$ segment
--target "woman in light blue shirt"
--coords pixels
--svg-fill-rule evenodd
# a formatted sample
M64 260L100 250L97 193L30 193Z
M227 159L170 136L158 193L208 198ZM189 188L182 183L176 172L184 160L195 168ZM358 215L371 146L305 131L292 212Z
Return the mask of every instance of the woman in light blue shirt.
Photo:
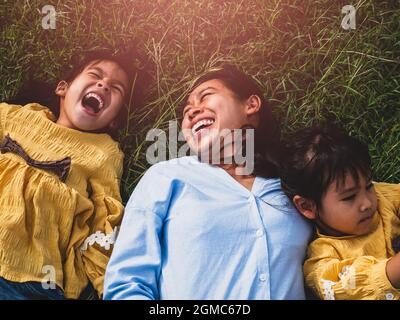
M311 227L296 211L281 190L278 174L279 150L279 132L269 107L262 98L262 94L254 80L232 67L224 67L201 76L194 84L183 112L182 128L188 145L196 155L158 163L147 171L135 189L126 207L124 218L105 276L104 299L305 299L302 268L308 242L312 231ZM243 136L246 147L254 142L254 157L246 159L246 164L236 162L239 142L222 143L223 161L216 164L210 150L221 140L221 133L238 129L244 130L254 128L254 141L249 134ZM254 165L254 171L250 173L245 170L251 161Z

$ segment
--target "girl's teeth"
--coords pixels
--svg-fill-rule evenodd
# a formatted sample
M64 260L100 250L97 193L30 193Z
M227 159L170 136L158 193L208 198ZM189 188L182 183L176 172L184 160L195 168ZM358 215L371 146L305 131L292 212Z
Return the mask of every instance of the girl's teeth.
M99 110L102 109L103 105L104 107L104 103L101 97L94 93L90 93L86 96L89 97L93 97L99 101L99 105L98 108Z

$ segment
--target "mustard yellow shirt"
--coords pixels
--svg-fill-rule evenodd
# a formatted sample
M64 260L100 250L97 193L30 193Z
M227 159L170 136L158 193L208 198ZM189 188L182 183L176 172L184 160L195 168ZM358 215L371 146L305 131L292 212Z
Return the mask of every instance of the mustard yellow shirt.
M46 108L37 104L30 104L23 106L0 103L0 143L8 136L17 142L30 158L39 161L56 161L67 157L71 158L70 171L64 183L57 174L49 170L33 167L20 155L14 152L7 152L0 154L0 277L16 282L35 281L51 283L52 280L63 289L67 298L77 298L90 280L101 296L105 270L123 213L123 208L119 188L124 156L117 143L107 134L86 133L61 126L55 123L54 115Z
M352 299L356 300L371 299L396 300L400 299L400 290L393 287L386 275L386 263L395 253L392 247L392 240L400 235L400 184L374 183L378 199L378 208L373 221L375 230L369 234L362 236L330 237L317 232L318 238L309 245L308 252L308 258L303 266L307 285L322 299L332 300L337 299Z

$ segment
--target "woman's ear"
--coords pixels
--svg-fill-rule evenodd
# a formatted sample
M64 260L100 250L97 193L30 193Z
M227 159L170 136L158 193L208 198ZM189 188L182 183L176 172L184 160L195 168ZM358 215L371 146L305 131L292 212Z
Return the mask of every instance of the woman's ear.
M261 107L261 100L259 96L257 95L252 95L247 99L246 104L246 114L249 116L253 115L259 112L259 111Z
M314 201L304 198L296 194L293 198L293 202L298 211L304 216L308 219L312 220L316 219L317 215L317 209Z
M63 80L59 82L55 90L56 95L61 97L65 97L68 86L68 83L65 81Z

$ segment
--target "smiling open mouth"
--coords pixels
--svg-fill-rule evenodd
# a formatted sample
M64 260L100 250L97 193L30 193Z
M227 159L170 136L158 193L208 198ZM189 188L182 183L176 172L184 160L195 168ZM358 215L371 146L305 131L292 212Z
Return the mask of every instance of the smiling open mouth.
M192 133L194 134L200 131L201 130L206 128L212 125L215 121L216 120L210 119L205 119L198 122L194 125L192 129Z
M82 100L82 106L89 111L96 114L104 107L104 102L102 97L94 93L89 93L85 95Z

